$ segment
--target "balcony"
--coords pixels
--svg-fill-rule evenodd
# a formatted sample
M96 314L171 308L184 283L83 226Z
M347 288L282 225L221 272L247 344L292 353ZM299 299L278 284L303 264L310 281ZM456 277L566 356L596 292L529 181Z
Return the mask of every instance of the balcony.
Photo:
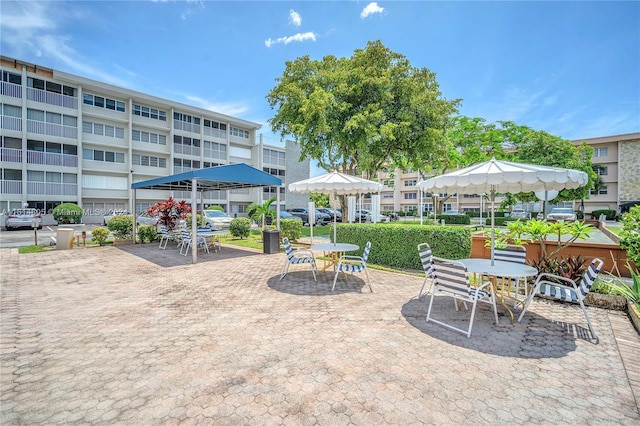
M0 193L5 194L22 194L22 181L10 180L0 180Z
M33 101L77 110L78 106L78 100L77 98L61 94L50 92L44 90L32 88L27 88L27 99Z
M9 162L22 163L22 150L18 149L6 148L0 148L0 161L5 162Z
M195 146L178 144L174 144L174 153L178 154L182 154L195 156L199 157L200 155L200 147Z
M208 127L204 127L204 135L218 138L225 139L226 141L227 136L227 132L224 130L216 129Z
M43 121L27 120L27 131L33 133L68 138L73 139L77 139L78 131L77 127L66 126L58 124L42 122Z
M77 184L57 183L33 182L27 182L27 194L30 195L59 196L77 196Z
M78 167L78 159L77 155L62 154L56 153L43 152L35 151L27 151L27 163L34 164L42 164L55 166L72 167Z
M174 129L200 134L200 125L181 121L177 120L174 120Z
M22 86L18 84L11 83L3 81L0 87L0 94L6 96L18 98L22 98Z
M0 118L0 128L7 130L11 130L21 132L22 130L22 119L19 117L15 117L2 115Z

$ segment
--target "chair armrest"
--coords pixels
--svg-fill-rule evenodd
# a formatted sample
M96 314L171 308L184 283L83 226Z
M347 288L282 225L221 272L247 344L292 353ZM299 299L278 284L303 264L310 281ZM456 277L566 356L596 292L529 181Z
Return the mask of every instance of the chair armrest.
M560 276L555 274L547 273L542 273L538 275L538 276L534 284L534 288L539 288L538 283L550 283L558 286L571 288L577 291L577 284L572 280L566 277ZM561 281L568 284L561 284L551 279Z
M312 251L307 249L303 249L297 248L298 249L293 249L293 255L296 256L301 255L299 256L306 257L311 257L315 259L315 257Z

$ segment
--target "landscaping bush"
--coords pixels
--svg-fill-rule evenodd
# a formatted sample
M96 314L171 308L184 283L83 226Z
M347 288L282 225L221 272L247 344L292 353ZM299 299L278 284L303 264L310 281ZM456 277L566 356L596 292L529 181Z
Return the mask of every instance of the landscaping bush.
M242 239L248 237L250 233L251 227L251 221L247 218L242 217L238 217L233 219L230 223L230 232L232 236L241 238Z
M145 243L145 241L152 242L156 241L158 239L158 235L156 227L148 225L143 225L138 228L138 237L141 243Z
M590 214L592 219L599 219L600 215L604 214L605 216L606 214L606 220L615 220L617 213L615 210L605 209L602 209L598 210L593 210Z
M495 226L506 226L508 222L514 222L519 219L515 219L510 217L496 217L495 216L494 221ZM490 217L486 219L485 224L489 226L491 225L491 219Z
M115 216L108 221L107 226L109 230L113 233L115 239L131 239L133 232L133 216L129 215L124 215L122 216Z
M372 247L369 260L374 264L389 267L422 270L422 268L417 249L418 244L426 242L430 245L435 256L453 259L469 258L471 251L471 230L463 227L453 227L410 225L406 224L390 226L386 224L337 224L337 242L357 244L361 248L359 252L349 252L353 255L361 255L367 241L371 241Z
M470 218L467 214L449 215L443 214L439 214L435 216L438 222L444 220L446 224L457 224L470 225Z
M53 216L55 221L59 224L76 224L80 223L83 215L83 211L81 207L74 203L64 203L57 206L53 209Z
M627 257L635 264L637 268L640 268L640 205L631 208L628 213L625 213L622 217L622 230L620 233L620 246L627 250Z
M208 206L206 210L212 210L223 211L224 213L224 208L220 206L216 205Z
M103 246L110 232L109 230L105 228L99 227L100 228L95 228L91 233L92 240L98 243L99 246Z
M291 241L295 241L301 237L302 226L302 222L297 219L281 219L280 224L281 238L287 237Z

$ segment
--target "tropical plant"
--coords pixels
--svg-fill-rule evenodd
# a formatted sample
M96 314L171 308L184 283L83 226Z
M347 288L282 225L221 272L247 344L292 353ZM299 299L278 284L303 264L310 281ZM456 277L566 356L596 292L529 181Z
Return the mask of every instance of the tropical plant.
M281 237L287 237L290 241L295 241L302 236L302 222L297 219L281 219L280 224Z
M223 211L224 213L224 208L218 205L212 205L206 208L208 209L205 210L210 210Z
M52 213L54 218L58 224L75 224L80 223L83 215L83 211L81 207L74 203L62 203L54 208Z
M251 227L251 221L247 218L243 217L239 217L233 219L230 223L230 232L232 236L237 237L242 239L248 237L250 233Z
M173 197L169 196L167 200L159 202L150 207L145 211L151 216L158 217L158 224L163 225L169 230L175 229L179 223L180 220L185 219L187 215L191 212L191 207L185 200L175 201Z
M309 196L310 201L313 201L316 207L329 207L330 205L329 200L329 196L328 194L320 193L310 193Z
M631 260L636 266L640 268L640 205L636 205L630 209L628 213L625 213L622 217L622 229L620 233L620 246L627 250L627 258Z
M99 246L103 246L110 232L108 229L100 227L99 227L92 230L91 233L92 240L96 242Z
M549 258L543 257L532 263L532 266L541 271L567 278L577 282L581 280L589 264L586 259L580 256L566 256L568 257L556 258ZM560 283L565 284L561 281L557 281ZM555 281L552 278L551 281Z
M138 236L141 243L144 243L145 241L152 242L157 240L157 230L155 226L147 225L138 227Z
M276 201L276 198L270 198L270 199L261 204L255 203L250 204L247 208L247 214L253 221L261 223L261 228L265 230L266 224L266 216L273 218L276 212L270 208L271 204Z
M129 215L123 215L121 216L115 216L108 221L107 224L108 229L113 233L115 239L131 239L133 232L133 216Z

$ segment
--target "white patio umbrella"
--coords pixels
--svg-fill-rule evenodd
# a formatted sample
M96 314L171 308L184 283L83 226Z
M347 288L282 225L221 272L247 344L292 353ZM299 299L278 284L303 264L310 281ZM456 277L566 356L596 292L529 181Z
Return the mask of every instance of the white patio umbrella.
M453 192L465 194L490 194L491 208L491 263L494 264L494 243L495 237L494 212L495 192L506 193L514 193L570 189L574 189L586 185L588 181L588 175L584 172L577 170L511 162L497 160L494 158L488 161L419 182L418 186L421 190L431 192Z
M375 192L380 192L383 186L382 184L354 176L348 175L333 171L333 172L319 176L289 184L288 187L289 191L296 193L321 193L339 195L350 195ZM334 210L334 245L336 242L336 215Z

